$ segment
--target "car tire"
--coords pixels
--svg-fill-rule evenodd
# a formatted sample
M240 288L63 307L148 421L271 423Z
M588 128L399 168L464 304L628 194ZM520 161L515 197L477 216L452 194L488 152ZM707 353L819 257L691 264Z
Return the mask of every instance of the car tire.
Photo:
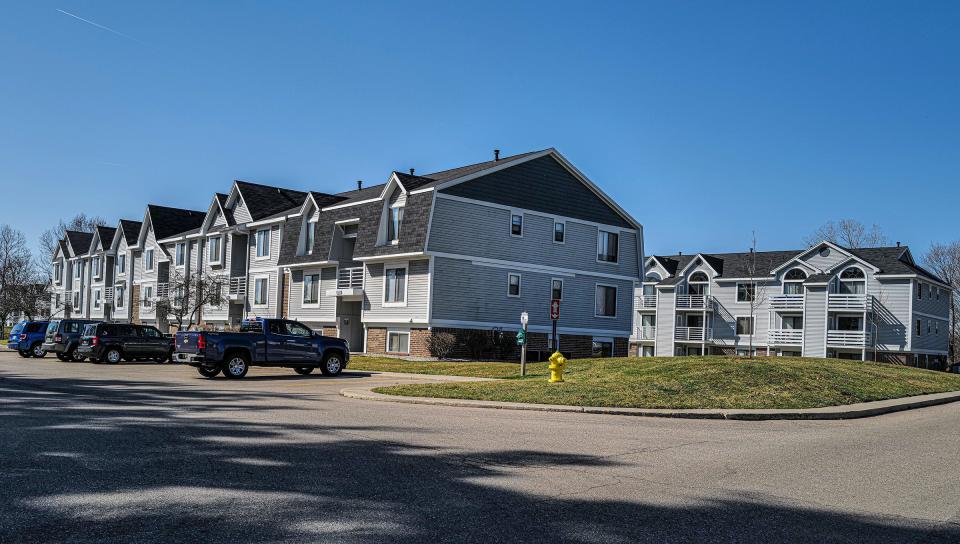
M339 375L343 368L343 358L339 353L335 352L324 356L321 371L324 376L334 376Z
M232 379L239 379L244 377L247 373L249 369L249 361L247 355L235 354L229 357L223 364L222 371L225 377Z
M31 348L30 352L32 357L37 358L44 358L47 353L42 347L42 343L36 342Z
M67 356L62 353L56 352L55 354L57 359L58 359L63 362L67 362L69 359Z
M82 362L87 358L77 352L76 348L73 349L66 354L70 361L77 362Z
M18 350L18 354L23 358L29 358L31 357L31 353L29 351L25 350Z
M315 367L300 367L294 369L297 374L307 376L305 375L309 375L313 372L314 368Z
M122 354L119 349L115 348L110 348L104 355L103 360L110 364L117 364L123 359Z
M206 378L214 378L221 373L221 367L210 367L203 365L197 367L197 370L200 375Z

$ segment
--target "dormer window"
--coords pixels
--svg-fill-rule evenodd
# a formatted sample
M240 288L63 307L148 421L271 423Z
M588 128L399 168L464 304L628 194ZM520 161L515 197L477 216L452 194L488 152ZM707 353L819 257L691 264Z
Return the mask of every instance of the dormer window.
M399 234L403 218L404 206L394 204L389 210L387 239L392 244L397 244L399 240Z
M315 241L315 233L317 225L308 221L306 229L306 235L305 246L307 254L312 254Z

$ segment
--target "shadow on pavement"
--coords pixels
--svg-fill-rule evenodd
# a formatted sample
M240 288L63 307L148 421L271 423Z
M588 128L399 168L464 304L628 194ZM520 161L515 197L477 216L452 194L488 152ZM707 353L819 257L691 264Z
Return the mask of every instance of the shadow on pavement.
M743 496L671 505L645 503L640 497L600 500L522 493L504 488L503 481L518 471L541 474L549 494L550 467L616 467L616 459L517 449L468 455L366 436L377 431L424 431L387 422L380 426L325 425L323 410L343 409L344 405L290 398L247 391L219 392L157 383L116 380L36 379L19 377L0 380L0 457L3 492L0 501L0 542L68 541L243 542L261 541L504 542L517 541L570 542L958 542L960 527L820 511ZM307 423L285 423L278 417L290 409L317 412Z

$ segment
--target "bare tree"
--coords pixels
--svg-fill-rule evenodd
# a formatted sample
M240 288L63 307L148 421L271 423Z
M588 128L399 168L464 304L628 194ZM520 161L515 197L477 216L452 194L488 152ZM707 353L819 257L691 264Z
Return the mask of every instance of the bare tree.
M853 219L842 219L838 221L828 221L803 241L808 247L825 240L844 247L851 248L881 247L888 243L879 226L875 224L868 228L863 224Z
M930 270L949 284L953 290L953 295L950 302L950 359L954 361L960 347L960 325L957 321L957 310L960 306L960 240L944 244L938 243L933 243L927 253L923 256L922 261Z
M38 258L42 266L46 269L52 260L59 243L64 237L66 230L85 232L93 232L96 226L105 225L106 221L102 217L96 216L88 216L83 213L79 213L66 222L61 219L56 225L43 232L40 237L40 252Z
M33 258L27 246L25 237L22 232L18 231L7 225L0 225L0 334L4 333L4 326L9 319L23 313L33 318L31 314L36 303L37 277L37 271L33 264Z
M757 260L756 241L755 231L752 236L752 244L749 257L747 269L749 281L747 284L741 284L742 288L746 290L744 296L749 305L750 318L749 341L749 347L748 356L752 358L754 355L753 343L756 326L756 311L766 302L766 283L768 279L767 271L759 269Z
M186 330L200 321L203 306L221 306L229 302L225 294L224 282L223 277L200 273L194 273L189 276L177 271L168 283L166 293L156 301L157 316L169 316L177 326L178 330Z

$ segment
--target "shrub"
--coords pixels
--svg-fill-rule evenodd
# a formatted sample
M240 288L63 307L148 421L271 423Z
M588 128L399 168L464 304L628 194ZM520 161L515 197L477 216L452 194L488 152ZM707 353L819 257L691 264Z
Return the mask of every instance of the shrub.
M485 352L489 351L491 344L490 331L471 329L464 336L464 343L472 358L475 359L481 359Z
M433 356L441 360L446 359L451 352L457 347L457 339L453 334L446 332L436 332L430 335L428 342L428 349Z

